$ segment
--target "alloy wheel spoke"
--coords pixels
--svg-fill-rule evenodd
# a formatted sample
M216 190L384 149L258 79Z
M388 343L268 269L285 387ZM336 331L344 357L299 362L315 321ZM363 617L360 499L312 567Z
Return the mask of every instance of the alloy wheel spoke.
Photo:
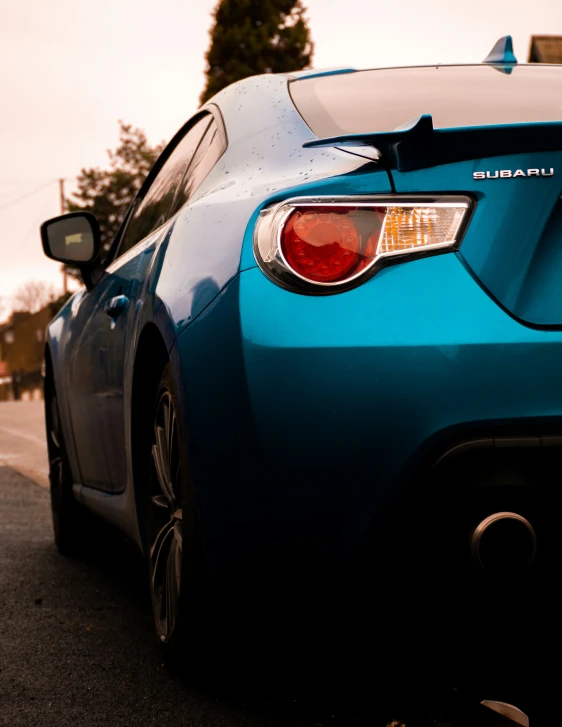
M171 636L176 624L179 594L181 583L182 544L182 532L181 483L182 479L180 449L177 419L170 393L165 390L160 397L154 422L152 454L157 482L153 482L151 494L151 532L156 534L151 537L150 559L151 571L151 586L155 616L158 626L160 637L165 641ZM164 517L167 521L162 525Z
M164 431L162 427L155 427L156 443L153 444L152 451L153 458L155 465L159 484L162 492L166 497L169 503L173 505L174 499L173 487L171 481L169 469L168 456Z
M172 470L172 458L173 440L175 425L175 413L169 400L163 405L164 411L164 423L167 447L168 459L168 468L171 473Z
M171 545L174 541L173 535L174 533L173 521L168 521L161 529L157 535L151 549L150 554L152 565L152 586L155 593L159 591L164 584L166 567Z
M156 495L151 498L152 503L157 507L160 508L167 509L169 505L168 499L163 495Z
M174 520L174 537L177 545L180 550L182 550L182 524L181 520Z
M167 420L168 424L167 436L168 448L168 470L170 474L171 485L173 489L175 501L179 502L181 498L180 485L179 487L180 477L180 470L179 447L177 432L177 421L175 411L170 400L168 403L168 411L169 415Z

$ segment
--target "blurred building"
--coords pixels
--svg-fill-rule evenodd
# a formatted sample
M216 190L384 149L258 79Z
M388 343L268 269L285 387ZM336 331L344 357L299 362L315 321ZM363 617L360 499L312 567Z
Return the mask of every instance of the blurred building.
M533 35L531 39L528 62L533 63L562 64L562 36L546 35Z
M13 314L8 322L0 325L0 401L17 399L24 400L37 400L43 397L43 385L41 371L44 355L44 338L47 325L61 306L61 300L49 304L36 313L18 312Z

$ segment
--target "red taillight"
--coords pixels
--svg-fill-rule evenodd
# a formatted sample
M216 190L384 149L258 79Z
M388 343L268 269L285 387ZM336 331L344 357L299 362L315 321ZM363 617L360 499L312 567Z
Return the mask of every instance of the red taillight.
M278 203L261 211L254 231L254 250L257 262L269 277L286 289L301 292L339 292L347 289L390 258L400 259L454 249L457 245L471 202L469 198L460 196L411 198L395 195L391 197L363 197L345 198L331 197L297 198Z
M298 274L308 280L324 283L332 283L347 279L363 268L369 261L361 249L361 235L350 209L337 208L320 210L306 208L292 213L285 223L281 231L281 250L289 266Z

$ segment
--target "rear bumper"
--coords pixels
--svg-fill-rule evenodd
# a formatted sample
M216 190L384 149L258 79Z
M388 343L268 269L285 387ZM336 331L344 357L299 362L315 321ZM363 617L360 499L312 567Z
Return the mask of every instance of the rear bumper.
M201 485L201 501L213 539L231 554L239 549L243 557L259 557L289 550L333 563L362 546L385 506L428 465L453 446L475 438L491 440L508 436L538 436L562 434L562 332L533 330L517 322L494 303L469 274L455 254L449 253L386 268L357 289L333 296L311 297L289 293L274 285L256 268L243 272L209 311L207 321L195 322L177 342L191 363L183 368L186 380L195 373L200 383L190 410L194 432L194 463Z

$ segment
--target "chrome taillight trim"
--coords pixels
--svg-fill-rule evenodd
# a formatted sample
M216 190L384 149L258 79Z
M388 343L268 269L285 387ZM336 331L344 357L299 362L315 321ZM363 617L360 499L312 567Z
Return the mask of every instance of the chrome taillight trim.
M469 196L460 195L380 195L358 196L321 196L293 197L261 210L254 229L253 244L254 256L259 267L269 278L283 287L301 292L318 293L335 293L354 287L358 280L369 277L380 268L398 258L403 261L439 253L445 250L457 250L463 236L474 202ZM385 253L375 256L368 266L341 282L318 282L309 280L298 273L288 264L281 247L281 234L285 221L299 207L331 207L338 206L368 207L383 206L413 207L465 208L455 239L418 250L396 251Z

